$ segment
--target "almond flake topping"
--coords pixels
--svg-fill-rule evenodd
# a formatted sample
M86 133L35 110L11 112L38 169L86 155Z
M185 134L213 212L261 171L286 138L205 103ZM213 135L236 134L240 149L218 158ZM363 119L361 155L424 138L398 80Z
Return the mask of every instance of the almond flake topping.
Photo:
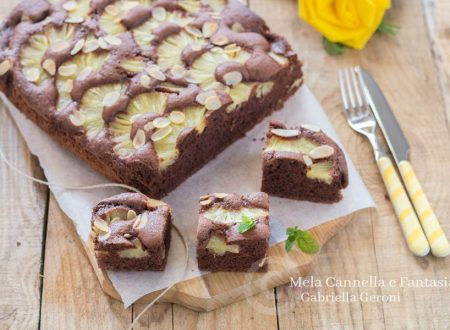
M169 114L169 118L172 123L177 124L182 124L185 120L185 115L183 112L179 111L173 111Z
M204 200L209 199L210 195L204 195L199 198L200 201Z
M148 221L148 217L146 213L141 213L143 214L139 215L133 225L133 228L138 230L143 228L147 225Z
M84 22L84 18L82 17L68 17L70 18L66 18L65 21L66 23L77 24Z
M229 40L227 36L223 35L215 35L211 38L211 42L216 45L219 46L223 46L229 43Z
M31 68L31 69L26 70L25 75L26 79L31 82L36 82L38 81L40 77L40 73L39 69L35 68Z
M222 104L219 97L217 95L213 95L213 96L208 97L205 102L205 106L207 109L212 111L220 109L222 106Z
M211 199L208 199L200 201L200 205L205 206L207 206L211 204L212 202L212 200Z
M122 44L122 40L116 36L108 35L103 38L107 43L111 45L118 46Z
M101 37L98 40L99 47L102 49L107 50L109 49L109 45L111 45L107 43L109 42L106 42L105 38Z
M299 134L299 130L280 129L271 129L271 133L277 136L287 138L293 137L297 137Z
M111 92L107 94L106 94L103 101L103 105L106 107L109 107L115 104L119 99L121 95L120 92Z
M172 131L174 129L170 126L167 126L167 127L159 129L151 136L151 140L155 142L157 142L163 139L169 135Z
M153 124L155 128L164 128L170 125L171 121L166 117L159 117L153 120Z
M232 26L232 31L239 33L244 32L245 30L241 23L237 22L235 22Z
M224 75L223 78L226 84L230 86L234 86L238 84L242 81L243 77L241 73L242 72L236 71L231 71L233 72L229 72Z
M209 90L204 92L199 93L196 97L196 100L199 104L204 105L206 104L206 101L209 97L217 95L215 94L217 93L213 90Z
M97 39L92 39L85 42L82 51L85 53L90 53L95 51L100 47Z
M46 59L43 63L42 65L43 69L47 71L51 76L54 76L56 72L56 64L54 60L50 59Z
M201 31L197 28L190 25L186 26L185 29L186 31L194 36L199 37L203 37L203 35Z
M202 45L198 43L192 43L191 46L192 51L196 51L197 52L202 50Z
M153 129L154 129L153 123L152 122L148 122L148 123L144 125L144 130L148 132L149 131Z
M309 156L313 159L320 159L329 157L333 155L334 153L334 148L333 148L330 146L326 145L322 145L322 146L317 147L310 151Z
M81 126L85 123L86 119L84 115L80 112L79 111L70 115L69 118L73 125L74 124L76 126Z
M80 39L75 45L72 50L71 49L70 55L74 56L75 55L81 51L85 43L85 39Z
M140 83L143 87L148 88L150 87L151 82L151 78L147 75L142 75L140 78Z
M321 131L320 127L313 125L308 124L304 124L300 126L303 128L314 132L319 132Z
M157 7L152 10L152 14L155 19L159 21L164 21L166 18L166 12L165 8L161 7Z
M313 163L312 159L308 156L307 155L303 155L303 159L305 163L306 166L309 167L313 164Z
M283 66L287 64L288 63L288 59L280 55L276 54L272 52L269 52L268 55L280 65Z
M103 232L108 232L110 229L108 224L105 220L101 219L96 219L94 222L94 227Z
M58 72L61 76L65 77L69 77L75 75L77 71L77 67L78 68L76 64L70 64L68 65L64 65L60 67L59 66Z
M111 231L108 227L108 231L99 235L98 238L101 241L106 241L111 235Z
M228 193L214 193L214 196L219 199L222 199L226 197L227 195L228 197Z
M127 220L129 220L134 219L137 215L135 211L133 210L129 210L127 213Z
M78 5L76 1L69 1L65 3L64 3L62 7L67 11L73 11L77 9Z
M162 71L158 68L154 67L151 67L146 70L149 75L154 78L160 81L165 81L166 79L166 77Z
M12 66L12 62L9 60L4 60L0 65L0 76L2 76L6 74L10 69L11 71Z
M137 149L138 149L144 145L145 145L146 141L146 136L144 130L140 129L138 129L134 137L133 142L133 146Z
M70 47L70 43L67 41L63 41L65 42L60 42L55 44L51 47L51 51L54 52L58 53L62 52L66 50Z
M210 86L211 90L214 90L227 91L228 87L220 82L216 81L214 81Z
M214 22L205 22L203 25L202 29L203 35L205 38L209 38L216 33L219 28L219 27L218 23L213 21Z

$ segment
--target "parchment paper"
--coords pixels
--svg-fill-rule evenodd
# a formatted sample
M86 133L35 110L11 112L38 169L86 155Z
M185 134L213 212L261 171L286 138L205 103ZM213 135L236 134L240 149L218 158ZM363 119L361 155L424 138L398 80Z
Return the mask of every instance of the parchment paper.
M167 196L164 200L172 206L175 224L182 230L188 240L190 260L186 279L201 275L197 267L195 256L195 239L197 220L198 197L209 192L232 192L245 193L259 191L261 179L261 152L268 121L267 119L235 143ZM342 201L333 205L327 205L270 197L271 235L271 244L285 240L285 227L297 225L301 228L308 229L364 208L374 207L373 201L349 157L347 156L350 182L349 186L343 193L344 197ZM49 136L27 119L2 95L30 149L39 159L48 181L68 186L84 186L109 182L103 176L92 170L84 163L48 137ZM126 307L144 295L166 287L172 283L180 280L185 257L181 240L173 234L166 272L109 272L109 276L114 286L120 295ZM50 187L61 208L74 222L81 238L86 241L89 235L91 208L100 200L123 190L114 188L105 188L93 190L67 190L55 187ZM290 125L298 125L304 123L320 126L325 132L340 143L332 126L318 102L305 85L288 101L283 109L273 114L272 118L283 120Z

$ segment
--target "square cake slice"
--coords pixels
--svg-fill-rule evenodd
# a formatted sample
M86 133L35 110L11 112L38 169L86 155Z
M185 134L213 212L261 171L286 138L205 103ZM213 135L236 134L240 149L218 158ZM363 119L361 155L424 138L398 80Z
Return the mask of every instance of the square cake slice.
M161 198L195 172L273 111L281 108L285 102L302 84L302 64L286 40L270 31L263 19L237 0L150 0L128 1L94 0L63 1L55 0L24 0L6 19L0 26L0 89L22 112L56 140L111 180L134 186L144 193L155 198Z
M97 204L93 210L91 224L91 239L98 265L101 269L119 271L164 271L170 244L171 232L171 209L167 204L149 198L141 194L135 193L123 193L104 200Z
M341 190L348 186L348 171L345 157L341 148L318 127L310 125L304 125L299 128L287 129L283 123L276 121L271 121L267 135L267 142L263 154L263 174L261 190L275 196L293 199L325 203L333 203L342 199Z
M201 197L200 202L199 219L197 233L197 256L199 270L214 271L258 272L267 270L267 259L269 247L270 228L269 221L269 202L267 194L258 192L243 196L235 194L216 193ZM244 221L246 226L241 226Z

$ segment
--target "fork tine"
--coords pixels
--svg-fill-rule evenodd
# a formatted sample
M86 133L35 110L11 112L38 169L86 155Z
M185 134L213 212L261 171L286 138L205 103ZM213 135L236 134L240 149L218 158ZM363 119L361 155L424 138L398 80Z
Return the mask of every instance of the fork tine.
M365 85L362 79L361 74L360 67L358 66L354 68L354 70L359 81L359 85L361 86L362 90L362 104L367 110L368 106L368 102L367 98Z
M347 92L346 91L344 82L343 78L343 74L342 70L339 70L338 73L338 78L342 103L343 103L345 113L348 115L349 108Z
M358 106L358 110L362 112L364 111L363 106L363 104L361 96L361 91L362 85L358 85L357 78L356 79L357 73L354 67L352 67L351 69L350 67L350 72L355 93L356 97L357 104Z
M355 111L355 100L353 94L352 88L348 71L348 69L344 69L345 78L348 94L351 106L353 111Z

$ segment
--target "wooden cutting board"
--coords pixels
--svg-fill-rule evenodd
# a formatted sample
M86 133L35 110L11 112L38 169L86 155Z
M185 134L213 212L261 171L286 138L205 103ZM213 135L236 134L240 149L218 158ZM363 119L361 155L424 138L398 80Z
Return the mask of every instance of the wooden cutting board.
M210 311L283 284L290 282L291 276L295 278L306 275L310 270L318 255L307 255L294 248L289 254L285 252L284 243L279 243L270 248L267 273L238 273L226 272L210 273L203 276L180 282L170 290L162 297L160 301L175 303L197 311ZM325 223L310 230L322 246L350 222L354 214ZM120 296L114 288L106 273L97 266L92 244L83 244L86 250L89 259L104 292L115 299L120 300ZM157 291L142 297L139 302L144 303L149 302L157 296L161 291Z

